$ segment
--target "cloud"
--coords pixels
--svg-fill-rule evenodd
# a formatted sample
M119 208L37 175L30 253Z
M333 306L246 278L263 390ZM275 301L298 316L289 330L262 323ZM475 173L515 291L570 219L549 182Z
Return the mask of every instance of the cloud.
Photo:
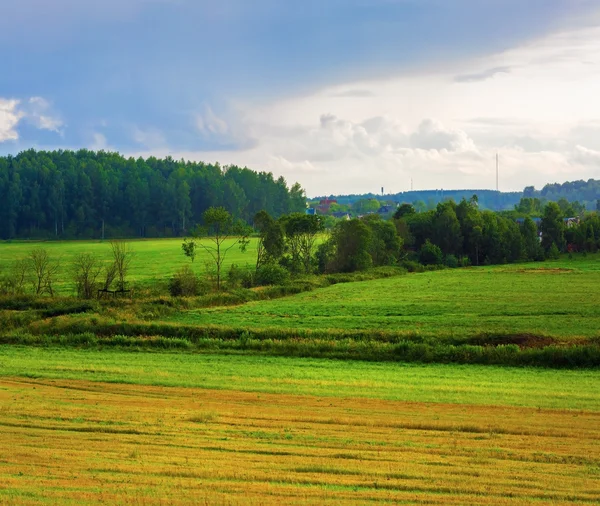
M350 89L330 94L332 97L343 98L353 98L370 97L374 96L373 92L369 90L365 89Z
M57 114L53 113L51 103L41 97L31 97L24 107L24 114L28 121L38 129L51 131L61 133L60 129L63 125L63 122Z
M160 149L167 145L167 143L164 134L158 130L153 128L146 128L146 129L135 126L132 129L132 137L135 142L145 148L150 149Z
M593 150L583 146L576 145L572 156L572 160L577 163L587 166L592 166L600 170L600 151Z
M19 136L16 128L18 124L23 116L22 112L18 110L19 102L18 100L9 100L0 98L0 143L10 140L17 140Z
M498 74L507 74L511 72L511 68L507 66L501 66L488 69L481 72L476 73L459 75L454 78L454 81L458 83L467 82L473 82L482 81L493 78Z
M441 150L463 152L477 150L472 139L462 130L446 128L440 121L432 119L425 119L419 126L418 130L412 134L410 138L412 147L427 150Z
M97 132L93 132L91 135L91 142L89 146L89 149L97 151L103 150L108 152L110 149L107 140L106 136L104 134Z

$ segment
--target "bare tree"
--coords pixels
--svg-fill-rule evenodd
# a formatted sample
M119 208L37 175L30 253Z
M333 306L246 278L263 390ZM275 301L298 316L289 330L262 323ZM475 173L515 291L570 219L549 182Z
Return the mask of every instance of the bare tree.
M29 262L25 259L21 259L13 262L8 271L4 274L0 280L0 294L16 295L20 295L24 293L29 271Z
M89 299L93 298L97 279L101 272L102 268L97 257L89 253L79 253L75 258L73 262L72 271L73 278L75 282L77 291L78 298Z
M102 284L102 289L104 292L108 292L117 274L117 270L114 262L105 266L104 271L104 278Z
M111 241L111 246L113 255L113 259L116 272L116 276L118 280L118 290L122 291L125 290L126 277L134 254L129 243L121 241Z
M52 284L60 266L59 261L52 261L46 250L42 248L37 248L30 253L29 258L29 265L32 272L32 282L35 295L40 295L46 292L52 297L54 294Z

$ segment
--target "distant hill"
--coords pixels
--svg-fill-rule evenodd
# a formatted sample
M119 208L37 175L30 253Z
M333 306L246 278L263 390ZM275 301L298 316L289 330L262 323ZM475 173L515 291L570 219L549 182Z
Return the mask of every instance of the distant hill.
M468 199L477 194L479 202L479 207L483 209L500 210L511 210L524 197L538 198L543 201L557 201L563 197L570 202L579 202L585 205L587 210L596 210L596 201L600 199L600 180L589 179L591 180L549 184L545 185L541 190L536 190L533 186L527 187L521 192L499 192L487 189L437 190L422 190L402 192L396 194L378 195L373 193L344 195L331 195L310 199L314 201L326 198L337 200L338 204L351 204L363 199L376 199L382 201L393 201L399 203L410 203L421 202L428 208L432 208L442 201L451 199L458 202L464 198Z

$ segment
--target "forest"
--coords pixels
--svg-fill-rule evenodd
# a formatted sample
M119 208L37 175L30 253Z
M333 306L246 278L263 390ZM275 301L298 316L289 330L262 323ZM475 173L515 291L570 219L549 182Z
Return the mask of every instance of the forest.
M303 212L305 208L304 189L297 183L289 186L283 177L275 179L272 173L254 171L234 166L175 160L171 158L126 158L117 153L82 149L75 152L66 150L48 151L27 150L16 156L0 157L0 199L3 203L0 213L0 239L32 238L47 239L95 239L121 237L166 237L184 235L198 223L203 212L210 207L223 207L235 218L249 222L258 211L263 210L276 217L293 212Z

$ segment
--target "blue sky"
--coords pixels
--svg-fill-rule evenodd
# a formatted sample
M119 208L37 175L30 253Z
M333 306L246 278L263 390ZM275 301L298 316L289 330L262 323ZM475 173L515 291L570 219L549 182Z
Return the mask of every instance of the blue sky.
M573 93L592 102L590 91L598 75L597 45L600 5L596 0L329 0L314 1L163 0L0 0L0 47L4 67L0 79L0 154L16 153L24 149L80 148L113 149L129 155L166 155L244 165L300 181L310 194L367 191L366 184L402 191L411 177L422 187L490 187L488 160L496 149L505 154L505 189L563 179L600 176L600 146L594 143L600 112L579 102L540 101L538 92L523 106L520 98L553 83L557 94ZM572 82L564 83L565 70L571 73ZM507 108L489 105L505 100Z

